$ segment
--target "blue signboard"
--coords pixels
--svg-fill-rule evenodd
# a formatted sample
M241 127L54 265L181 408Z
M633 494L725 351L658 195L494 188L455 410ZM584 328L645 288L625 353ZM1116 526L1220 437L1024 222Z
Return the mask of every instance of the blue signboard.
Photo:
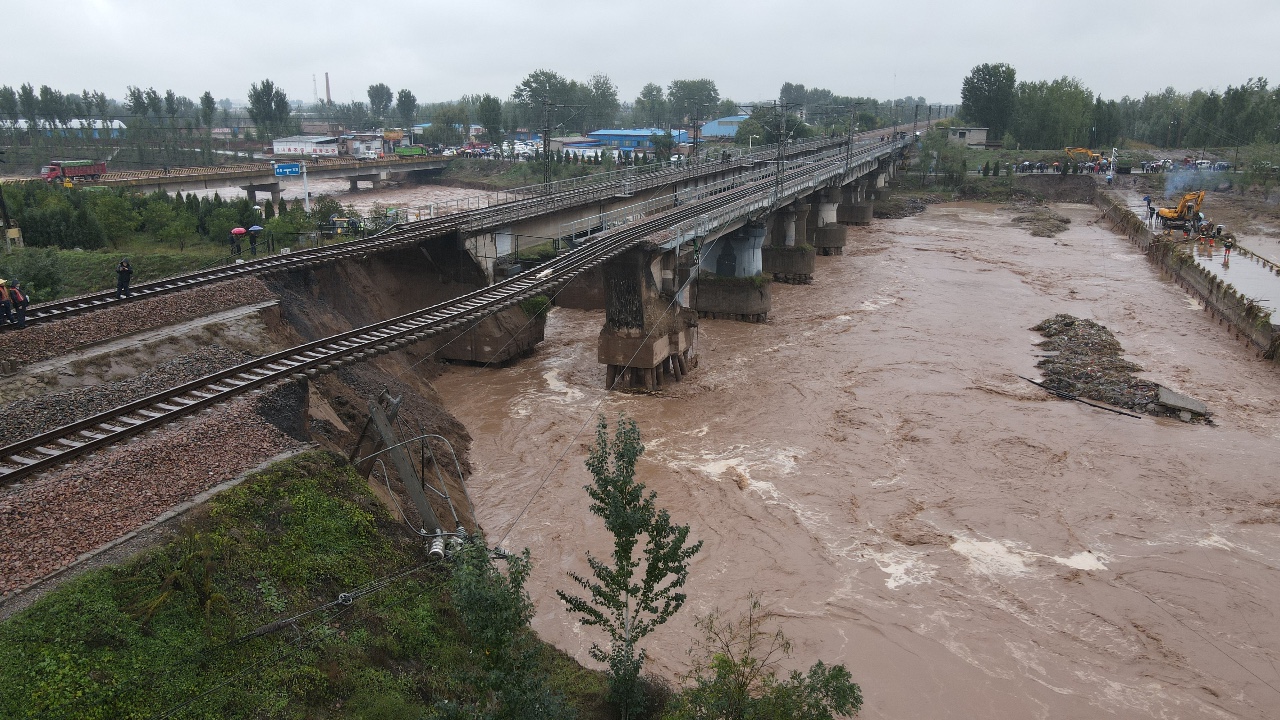
M277 163L274 167L274 176L295 176L301 174L301 167L300 163Z

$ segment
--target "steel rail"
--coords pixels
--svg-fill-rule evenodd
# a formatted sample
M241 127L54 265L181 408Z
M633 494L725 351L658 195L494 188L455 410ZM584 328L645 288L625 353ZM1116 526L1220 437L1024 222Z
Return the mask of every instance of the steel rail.
M269 384L302 379L335 370L346 364L375 357L474 322L569 281L581 273L621 253L652 234L678 226L718 208L774 192L774 180L764 179L605 233L535 269L432 306L267 355L68 424L0 448L0 486L56 466L71 459L163 425ZM843 157L832 157L816 167L798 168L784 173L784 180L792 180L843 164ZM893 151L891 142L879 150Z
M673 169L579 187L553 195L536 196L430 219L400 224L369 238L282 255L273 255L236 264L183 274L133 286L129 298L118 298L115 290L105 290L32 306L27 311L26 324L39 324L157 295L166 294L239 277L271 273L332 262L340 259L395 249L460 230L476 231L531 217L599 199L618 187L627 186L634 191L660 186L679 179L699 177L726 169L723 163L702 163L691 169ZM841 144L829 139L794 145L789 155L799 154ZM747 157L753 162L759 152ZM10 327L0 326L0 331L9 331Z

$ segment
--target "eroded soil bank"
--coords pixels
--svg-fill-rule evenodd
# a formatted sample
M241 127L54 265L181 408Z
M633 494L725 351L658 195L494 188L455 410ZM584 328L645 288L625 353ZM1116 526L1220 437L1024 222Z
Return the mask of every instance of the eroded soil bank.
M582 659L596 634L575 625L553 594L570 586L565 570L587 571L585 551L606 552L607 536L587 510L583 461L596 414L635 416L647 443L640 476L706 546L693 565L687 608L650 638L651 666L672 677L683 671L695 615L717 607L736 614L754 591L781 613L802 667L818 659L846 663L864 689L866 718L1268 718L1280 707L1280 475L1280 388L1276 368L1234 342L1177 287L1165 281L1127 241L1094 224L1098 211L1078 204L1053 206L1072 221L1057 238L1035 238L1010 224L1012 213L981 204L952 204L852 234L844 257L820 257L813 286L775 286L769 324L703 320L698 371L657 396L605 395L595 347L600 314L556 308L536 356L504 369L453 368L435 382L448 406L474 437L472 495L491 540L532 548L536 571L530 582L539 634ZM1145 377L1200 399L1214 408L1216 426L1128 418L1053 398L1016 376L1038 377L1035 324L1061 312L1107 325Z

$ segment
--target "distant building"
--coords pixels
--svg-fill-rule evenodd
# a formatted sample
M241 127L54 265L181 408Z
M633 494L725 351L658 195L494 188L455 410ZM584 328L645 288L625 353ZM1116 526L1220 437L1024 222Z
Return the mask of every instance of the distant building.
M379 132L370 132L366 133L350 133L338 137L340 154L358 158L371 156L380 157L386 154L383 134Z
M509 134L512 140L524 142L541 141L541 133L525 128L518 128Z
M973 148L984 148L989 146L987 138L988 132L988 128L965 127L951 127L949 130L949 139L953 142Z
M735 138L739 125L750 116L745 114L722 117L703 124L699 129L700 137L704 139L730 139Z
M340 152L339 138L326 136L314 135L308 136L298 135L273 140L273 152L277 155L292 155L337 157Z
M556 137L550 138L550 148L552 152L559 152L567 150L574 154L593 153L605 147L604 143L597 139L585 136L578 135L576 136Z
M623 151L644 150L650 150L654 148L650 136L665 134L665 130L657 128L635 128L631 129L603 129L588 133L588 137L595 139L603 144ZM679 130L671 133L675 143L683 143L688 141L687 131Z

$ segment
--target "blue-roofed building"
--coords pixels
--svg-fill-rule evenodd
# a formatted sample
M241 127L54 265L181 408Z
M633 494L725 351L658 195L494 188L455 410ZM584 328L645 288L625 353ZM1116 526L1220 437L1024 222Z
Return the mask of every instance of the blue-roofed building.
M667 131L657 128L634 128L632 129L603 129L588 133L588 137L598 140L603 144L625 152L637 150L649 150L653 148L651 140L651 135L661 135ZM688 135L686 131L676 130L671 133L675 143L688 143Z
M707 122L700 127L700 137L704 139L730 139L735 138L739 125L750 116L744 114L723 117Z

